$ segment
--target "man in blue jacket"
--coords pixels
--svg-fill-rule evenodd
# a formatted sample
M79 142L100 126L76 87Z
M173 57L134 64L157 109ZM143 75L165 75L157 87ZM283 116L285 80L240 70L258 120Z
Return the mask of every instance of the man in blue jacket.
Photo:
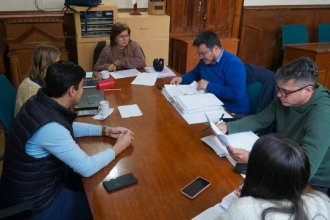
M218 97L224 104L225 109L232 113L243 115L249 114L249 104L246 86L246 70L243 63L239 58L223 49L220 41L215 32L208 31L204 31L194 40L193 44L197 49L197 53L200 59L200 60L197 66L189 72L179 77L172 78L171 84L189 84L194 81L198 81L198 89L212 93Z

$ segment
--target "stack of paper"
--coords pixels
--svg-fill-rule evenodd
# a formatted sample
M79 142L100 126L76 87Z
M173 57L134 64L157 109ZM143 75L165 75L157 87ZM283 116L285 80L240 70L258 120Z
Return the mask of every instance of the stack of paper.
M205 93L203 94L187 95L183 95L174 97L174 102L180 113L185 115L186 114L191 114L198 113L202 112L203 113L216 110L223 109L222 105L224 104L213 94L211 93Z
M187 122L189 124L193 124L206 122L205 113L207 113L213 118L219 118L223 114L230 119L231 115L225 113L223 108L223 104L215 95L211 93L207 93L203 90L197 90L197 82L194 82L188 85L164 85L162 92L168 101L171 102L174 107Z
M164 95L170 102L174 102L174 97L188 95L203 94L206 92L203 90L197 90L197 83L195 80L194 82L188 85L172 85L168 84L164 85L162 92Z

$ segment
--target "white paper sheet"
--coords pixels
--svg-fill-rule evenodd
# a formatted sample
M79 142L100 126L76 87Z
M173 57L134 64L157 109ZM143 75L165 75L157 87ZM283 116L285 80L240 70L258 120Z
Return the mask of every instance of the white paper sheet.
M192 220L213 220L218 219L220 214L229 208L229 207L234 201L238 199L238 198L233 191L224 197L221 202L207 209L193 218Z
M127 70L123 70L114 72L110 72L111 76L115 79L117 79L131 77L137 76L140 72L136 69L129 69Z
M122 118L126 118L131 117L139 116L143 115L137 104L132 104L134 105L130 105L118 106L118 108Z
M93 78L93 72L86 72L85 78Z
M158 74L158 78L173 77L177 75L173 72L173 71L168 68L169 67L164 66L164 69L160 72L156 72L154 68L151 66L149 67L145 67L145 70L149 73L156 73Z
M137 85L154 86L157 79L158 74L156 73L141 73L137 75L135 79L131 82L131 84L136 85Z

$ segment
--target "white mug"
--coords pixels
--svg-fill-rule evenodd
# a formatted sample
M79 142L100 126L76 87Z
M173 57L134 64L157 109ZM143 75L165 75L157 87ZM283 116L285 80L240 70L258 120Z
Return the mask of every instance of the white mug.
M110 76L110 72L105 70L101 71L101 78L104 79L108 79Z
M108 116L110 110L109 106L109 102L105 100L101 101L100 101L99 105L99 109L98 110L100 115L104 117Z

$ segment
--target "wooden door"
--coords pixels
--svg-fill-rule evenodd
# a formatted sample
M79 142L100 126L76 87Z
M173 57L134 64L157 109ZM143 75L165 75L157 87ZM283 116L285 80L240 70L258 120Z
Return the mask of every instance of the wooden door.
M206 2L205 0L204 17L202 25L203 25L202 29L205 30L209 30L213 31L217 33L219 37L231 37L231 34L233 25L235 10L236 0L207 0Z
M184 35L194 35L199 32L200 24L200 18L203 14L202 9L202 0L177 0L175 1L167 1L167 14L171 16L170 27L170 32L177 36Z

